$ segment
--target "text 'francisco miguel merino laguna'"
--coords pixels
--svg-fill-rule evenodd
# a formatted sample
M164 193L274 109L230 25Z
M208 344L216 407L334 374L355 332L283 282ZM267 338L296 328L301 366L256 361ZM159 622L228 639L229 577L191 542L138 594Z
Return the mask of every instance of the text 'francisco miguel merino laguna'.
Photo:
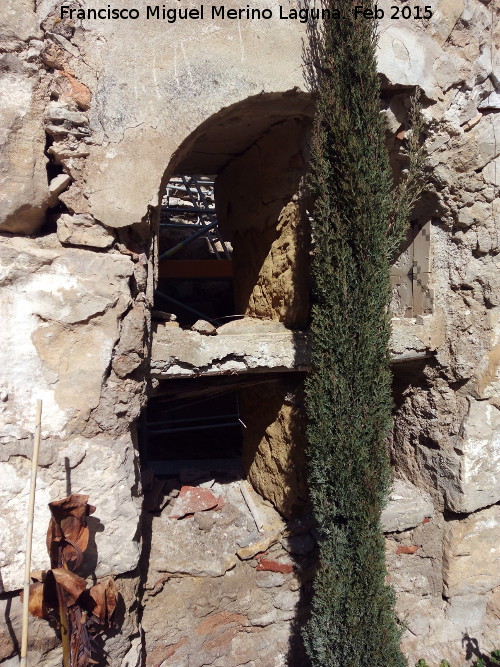
M174 23L179 20L227 19L232 20L268 20L274 18L286 20L294 20L304 23L310 21L340 19L342 15L340 9L314 8L290 8L281 6L275 11L269 8L253 8L249 6L237 9L227 8L223 5L200 6L196 8L168 7L164 5L147 5L141 16L147 20L162 20L170 23ZM141 15L141 10L133 8L114 8L110 5L96 9L90 8L75 8L68 5L60 5L60 19L94 20L139 19ZM390 19L428 19L432 17L432 12L430 7L404 5L390 7ZM384 18L385 12L376 5L371 9L359 5L355 5L351 7L355 18L376 19Z

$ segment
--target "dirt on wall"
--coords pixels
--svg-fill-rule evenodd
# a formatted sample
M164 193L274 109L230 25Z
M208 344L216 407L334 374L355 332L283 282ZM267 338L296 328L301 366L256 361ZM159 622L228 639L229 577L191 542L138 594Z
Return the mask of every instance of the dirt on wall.
M288 518L298 513L307 502L307 491L305 475L305 440L302 381L295 378L245 389L240 392L240 403L242 418L247 427L243 432L243 468L247 477L255 488L262 496L271 501L281 514Z

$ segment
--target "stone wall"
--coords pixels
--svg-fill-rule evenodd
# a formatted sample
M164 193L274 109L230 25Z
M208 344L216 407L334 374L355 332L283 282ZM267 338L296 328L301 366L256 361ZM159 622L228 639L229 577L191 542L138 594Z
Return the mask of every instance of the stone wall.
M2 350L0 461L3 483L0 495L2 534L0 561L2 603L8 623L2 628L0 661L15 664L20 630L17 590L22 586L25 518L36 398L43 399L42 440L35 523L33 568L47 567L45 534L49 519L47 502L73 492L87 493L98 510L90 523L95 542L89 566L99 576L117 574L123 598L118 627L107 641L110 664L136 665L143 659L137 627L137 578L133 584L141 547L141 488L135 422L144 403L149 368L150 318L153 291L155 234L151 206L157 206L160 186L175 149L210 115L261 91L286 91L300 84L300 30L265 31L262 53L249 49L253 32L218 21L200 36L197 24L181 23L176 41L166 38L164 22L119 23L83 22L59 18L59 2L28 3L23 0L9 0L0 20L2 113L1 304L5 343ZM52 629L39 622L31 634L30 664L58 664L60 657ZM281 44L293 65L286 77L270 58L264 68L256 61ZM130 57L130 44L137 44L137 30L142 31L141 48ZM201 49L206 54L203 64L196 61ZM211 95L206 95L207 76L211 82ZM204 104L192 103L203 94Z
M498 595L499 576L498 529L500 455L498 393L498 320L499 180L496 167L500 150L500 108L498 66L499 7L493 3L441 3L425 34L415 33L406 45L411 55L425 42L438 58L419 80L425 95L427 166L427 187L415 214L431 221L432 275L435 315L440 319L444 337L435 354L425 365L397 372L397 403L392 454L397 472L431 495L437 512L433 519L420 527L387 536L389 577L398 592L398 610L407 627L403 637L403 648L413 661L424 656L432 666L445 658L458 665L500 646ZM405 129L398 99L390 85L385 87L388 116L396 150L398 133Z
M259 125L259 93L272 94L290 110L307 88L302 67L302 40L307 38L305 25L290 21L177 23L59 20L56 1L9 0L0 19L0 89L2 93L0 298L4 343L1 349L0 432L1 595L0 663L17 665L23 545L35 400L43 399L42 442L35 527L34 568L47 566L44 538L48 517L47 502L71 492L88 493L98 510L90 525L96 541L90 564L98 576L115 573L122 594L116 628L106 642L110 665L143 665L142 641L151 653L150 664L192 664L207 657L224 667L233 649L241 665L274 654L284 665L299 597L306 608L310 571L303 566L315 544L308 527L292 525L290 536L310 535L299 568L305 577L261 570L237 555L239 533L227 549L232 567L217 576L164 564L154 547L172 538L160 516L141 515L141 489L135 422L144 403L149 370L150 321L155 269L155 217L159 191L169 172L196 147L200 161L211 126L196 132L207 119L218 118L217 141L220 192L243 170L262 184L257 219L243 231L234 227L236 262L251 269L237 278L237 297L243 312L279 320L299 329L307 322L307 229L300 200L294 199L304 167L304 113L269 113ZM493 0L428 0L435 14L430 21L390 21L390 2L383 0L386 18L380 25L379 62L389 145L396 174L405 164L404 146L409 91L420 85L425 112L428 185L415 215L431 222L433 314L412 322L419 328L432 317L436 323L435 354L418 365L399 363L395 391L397 410L391 451L397 477L405 480L392 494L407 503L386 526L389 578L398 592L398 611L406 627L402 643L411 665L422 656L434 667L444 657L459 666L500 645L497 545L499 532L499 281L498 277L500 138L499 8ZM297 388L277 408L277 417L265 439L252 435L255 456L247 462L253 484L288 515L303 496L302 481L294 474L294 494L279 488L276 475L298 461L299 439L290 435L290 413L296 413ZM30 664L59 665L58 643L48 625L36 622L32 627ZM236 210L248 221L256 195L243 187L230 193ZM269 560L289 564L284 523L270 548ZM251 96L252 132L245 135L245 100ZM205 548L212 538L204 518L197 525ZM166 579L161 585L144 575L144 565ZM172 662L172 645L182 649L182 662ZM158 619L166 620L168 634L158 636ZM181 611L170 607L172 599L184 601ZM229 147L234 125L241 129ZM142 548L142 579L137 568ZM137 624L142 616L145 638Z

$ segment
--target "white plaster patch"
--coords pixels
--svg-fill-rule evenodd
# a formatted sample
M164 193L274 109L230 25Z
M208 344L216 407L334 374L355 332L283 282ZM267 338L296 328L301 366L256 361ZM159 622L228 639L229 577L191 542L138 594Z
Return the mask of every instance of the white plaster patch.
M25 557L28 499L29 495L31 471L30 463L26 458L24 467L15 467L10 463L0 463L0 478L2 482L0 489L0 504L2 508L0 516L0 533L2 537L0 544L0 590L10 591L22 588L23 581ZM37 486L33 534L33 540L32 569L46 569L48 565L48 557L45 545L45 540L50 514L47 504L50 500L50 490L47 484L39 474Z

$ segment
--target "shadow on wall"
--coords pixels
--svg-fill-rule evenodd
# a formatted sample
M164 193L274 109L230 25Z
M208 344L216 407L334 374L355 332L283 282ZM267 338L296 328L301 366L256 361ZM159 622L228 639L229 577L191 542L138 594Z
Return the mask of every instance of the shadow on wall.
M235 307L236 313L280 321L289 328L300 329L305 327L309 319L310 228L302 185L307 163L307 144L309 124L305 120L289 119L275 124L248 150L225 167L216 179L215 193L219 224L225 236L233 245Z
M244 442L242 462L244 473L258 492L273 503L286 518L295 517L302 512L307 504L307 488L305 476L305 425L303 407L303 381L294 375L271 384L240 390L240 402L246 426L243 434Z

